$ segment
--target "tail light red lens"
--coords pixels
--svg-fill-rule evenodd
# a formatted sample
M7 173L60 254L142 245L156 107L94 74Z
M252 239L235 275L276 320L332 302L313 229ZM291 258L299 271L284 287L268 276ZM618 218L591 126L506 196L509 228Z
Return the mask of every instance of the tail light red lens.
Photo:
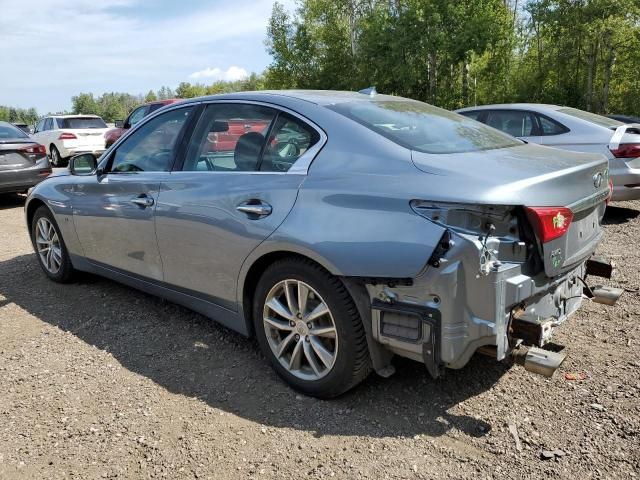
M609 189L609 193L605 201L605 202L607 206L610 202L613 194L613 183L611 179L609 179L608 183Z
M58 139L61 140L66 140L77 139L76 135L72 133L66 132L62 132L64 133L61 133Z
M23 151L27 153L38 154L46 154L46 149L44 145L36 144L38 145L30 145L21 149L21 151Z
M527 214L536 232L541 239L542 243L546 243L564 235L568 230L573 218L573 212L569 209L565 207L526 207Z
M635 158L640 157L640 143L630 143L628 144L622 144L618 146L618 148L610 150L616 158Z

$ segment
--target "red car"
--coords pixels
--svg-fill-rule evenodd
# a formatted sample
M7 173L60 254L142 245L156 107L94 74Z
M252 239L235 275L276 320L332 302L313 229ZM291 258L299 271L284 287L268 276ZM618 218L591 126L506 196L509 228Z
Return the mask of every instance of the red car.
M244 134L250 132L256 132L265 134L270 122L264 120L239 120L231 119L227 121L228 129L223 132L210 133L208 139L211 144L210 151L233 151L239 138Z
M129 129L143 118L166 105L168 105L179 101L182 99L167 99L147 103L140 106L133 110L125 121L119 120L115 121L115 127L105 133L105 148L109 148L114 143Z

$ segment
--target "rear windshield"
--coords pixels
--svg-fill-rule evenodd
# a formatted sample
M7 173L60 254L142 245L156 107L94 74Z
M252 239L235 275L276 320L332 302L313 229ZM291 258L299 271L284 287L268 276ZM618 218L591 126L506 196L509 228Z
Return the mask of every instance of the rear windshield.
M8 139L17 139L28 138L28 135L20 129L12 125L4 123L0 123L0 141Z
M425 153L440 154L476 151L509 147L523 144L523 142L469 118L420 102L406 101L357 101L327 106L331 109L359 123L404 147Z
M557 110L560 112L607 128L614 128L614 129L623 124L622 122L610 118L585 111L572 108L567 107Z
M72 118L58 118L57 121L59 128L68 129L84 129L103 128L107 128L106 124L101 118L91 117L74 117Z

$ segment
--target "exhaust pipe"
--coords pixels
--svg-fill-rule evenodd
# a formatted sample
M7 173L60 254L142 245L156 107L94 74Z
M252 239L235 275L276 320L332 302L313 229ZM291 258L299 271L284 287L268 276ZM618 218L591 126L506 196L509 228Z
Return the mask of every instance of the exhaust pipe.
M512 351L511 354L515 363L524 366L525 370L550 378L553 374L566 358L566 354L544 350L540 348L520 346Z

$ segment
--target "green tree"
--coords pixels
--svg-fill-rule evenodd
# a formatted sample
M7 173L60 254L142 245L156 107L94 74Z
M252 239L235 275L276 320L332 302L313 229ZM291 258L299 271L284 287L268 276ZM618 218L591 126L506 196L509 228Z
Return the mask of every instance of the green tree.
M157 96L155 92L153 90L149 90L149 91L146 95L144 101L147 102L152 102L157 100Z

